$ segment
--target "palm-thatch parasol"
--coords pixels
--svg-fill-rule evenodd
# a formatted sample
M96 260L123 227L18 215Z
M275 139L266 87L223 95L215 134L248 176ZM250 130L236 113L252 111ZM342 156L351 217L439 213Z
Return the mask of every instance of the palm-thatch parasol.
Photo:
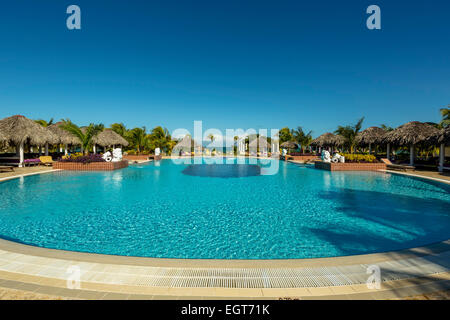
M0 130L6 138L6 140L17 146L19 146L29 141L30 145L41 146L47 143L55 143L57 139L49 130L36 123L36 122L21 115L14 115L0 120Z
M414 162L415 145L421 143L429 143L426 141L436 134L438 134L439 130L433 126L429 124L416 121L413 121L400 126L394 130L387 133L386 134L383 140L385 143L402 146L409 145L410 147L410 165L412 166Z
M280 146L281 148L288 149L288 154L290 154L290 150L292 149L296 149L298 148L298 144L296 142L292 141L285 141L287 142L283 142Z
M128 141L111 129L107 128L108 129L105 129L92 139L94 143L103 147L119 145L124 146L128 146Z
M266 137L262 136L260 136L256 139L254 139L249 142L249 149L254 151L258 149L259 147L259 151L264 153L267 152L268 146L269 145Z
M312 146L321 147L328 147L335 146L336 144L336 138L334 134L327 132L329 133L325 133L313 140L311 143Z
M190 135L186 135L181 139L179 140L173 149L173 151L172 152L176 154L177 150L179 152L188 149L190 153L193 148L195 149L201 147Z
M339 135L335 135L334 137L333 146L343 146L345 144L346 140L343 136Z
M407 145L415 145L419 143L425 142L434 135L439 133L439 129L429 124L416 121L413 121L400 126L394 130L387 133L382 141L396 145L402 146Z
M260 136L256 139L254 139L249 143L249 147L254 148L258 147L259 146L261 148L267 148L268 144L267 138L262 136Z
M450 125L449 127L439 130L439 131L432 135L425 141L430 144L440 145L438 144L450 145Z
M6 142L7 140L6 136L1 132L0 133L0 143Z
M70 145L76 145L80 144L80 142L78 138L67 131L61 128L62 122L58 122L47 127L54 135L57 139L58 140L57 144Z
M296 142L292 141L287 141L283 143L282 142L281 147L284 148L290 149L294 149L298 148L298 144Z
M2 132L7 141L13 144L18 148L20 159L19 166L23 166L24 156L24 144L29 143L30 145L41 146L47 143L57 143L57 138L49 130L36 123L36 122L21 115L14 115L0 120L0 132Z
M445 156L445 147L446 145L450 145L450 126L445 128L430 136L426 141L426 142L430 144L438 145L440 146L439 157L439 171L441 172L443 171Z
M382 144L385 136L387 132L386 130L375 126L368 128L357 134L355 141L358 145L363 146L368 146L369 148L369 155L371 152L371 148L372 144Z
M374 126L368 128L357 134L356 139L355 139L357 144L363 146L368 146L372 144L379 144L383 143L384 136L386 135L387 131L381 128Z

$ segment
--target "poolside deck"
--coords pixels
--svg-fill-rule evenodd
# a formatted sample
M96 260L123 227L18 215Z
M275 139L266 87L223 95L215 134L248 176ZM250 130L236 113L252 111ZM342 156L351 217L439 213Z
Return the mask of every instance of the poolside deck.
M32 167L26 167L18 168L20 167L15 167L13 172L7 171L9 172L5 171L0 172L0 182L4 178L10 178L14 177L27 175L32 174L37 174L45 172L52 171L52 167L42 166L34 166Z
M68 298L89 299L273 299L285 298L306 299L391 299L450 290L450 240L424 247L393 252L354 256L318 259L264 260L196 260L139 258L79 253L28 246L0 239L0 287L33 292L37 294ZM367 269L369 265L376 265L381 269L380 289L371 289L365 284L368 278ZM68 269L76 265L80 271L80 289L68 289Z

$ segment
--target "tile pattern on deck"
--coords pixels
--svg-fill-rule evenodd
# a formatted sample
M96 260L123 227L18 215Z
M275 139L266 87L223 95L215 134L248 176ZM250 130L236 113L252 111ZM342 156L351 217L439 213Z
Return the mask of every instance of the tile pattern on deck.
M377 292L370 291L366 284L369 261L339 266L331 265L270 268L185 267L115 264L37 256L0 249L0 286L8 285L14 289L27 290L39 293L67 296L75 298L110 299L119 297L126 299L140 296L148 298L179 297L189 298L222 297L246 298L304 297L335 297L347 298L356 296L369 298L416 294L420 288L442 290L450 287L450 250L417 256L375 262L381 269L382 290ZM68 268L77 265L80 269L81 290L67 290Z

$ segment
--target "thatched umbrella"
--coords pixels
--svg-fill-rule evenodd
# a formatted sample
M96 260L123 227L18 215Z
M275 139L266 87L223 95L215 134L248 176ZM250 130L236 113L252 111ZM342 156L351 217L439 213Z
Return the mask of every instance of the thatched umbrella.
M281 144L282 149L283 148L293 149L298 148L298 144L293 141L287 141Z
M179 140L173 149L173 151L177 152L178 151L179 152L188 149L190 153L192 149L193 148L197 148L201 147L190 135L186 135L181 139Z
M108 129L105 129L96 136L93 139L93 143L105 147L118 145L123 146L128 146L128 141L111 129L107 128Z
M332 147L336 145L336 138L334 134L327 132L329 133L325 133L313 140L310 145L317 147L323 148L326 147Z
M426 140L427 143L432 144L444 144L444 146L446 146L450 145L450 125L449 127L439 130L439 131L432 135L427 139Z
M406 145L410 146L410 165L413 166L414 164L415 149L415 145L425 142L431 137L436 134L438 134L439 130L433 126L429 124L416 121L413 121L400 126L394 130L387 133L383 140L385 143L402 146Z
M266 153L268 148L268 143L267 138L263 136L259 136L257 139L253 139L249 144L249 149L252 150L257 150L258 146L261 153Z
M298 148L298 144L296 142L292 141L287 141L285 142L284 142L280 145L282 149L283 148L288 149L288 152L289 154L291 149L296 149Z
M7 140L6 136L1 132L0 133L0 143L6 142Z
M450 145L450 126L446 128L441 130L440 130L436 133L435 134L430 136L426 141L427 143L436 145L440 145L439 158L439 171L441 172L443 171L445 156L445 147L446 145Z
M333 146L337 147L339 146L343 146L345 144L346 140L343 136L339 135L335 135L333 141Z
M24 144L29 143L30 145L41 146L47 143L56 143L57 139L49 130L36 123L36 122L21 115L16 115L0 120L0 130L6 138L6 140L16 146L16 150L19 155L19 166L23 166L24 156Z
M371 152L371 145L374 144L379 144L383 143L383 141L384 137L387 132L387 131L381 128L374 126L368 128L357 134L356 139L355 139L357 144L361 146L368 146L369 148L369 155Z
M58 122L56 123L51 125L47 127L53 134L57 139L57 144L63 144L65 149L65 154L67 154L67 146L70 145L77 145L81 144L81 143L78 138L67 131L61 128L62 122Z

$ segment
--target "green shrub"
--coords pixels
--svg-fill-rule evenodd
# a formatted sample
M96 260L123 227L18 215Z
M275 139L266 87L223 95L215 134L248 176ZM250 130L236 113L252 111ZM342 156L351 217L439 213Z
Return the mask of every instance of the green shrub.
M372 155L354 154L340 154L345 157L345 162L367 163L371 163L376 162L376 157Z

